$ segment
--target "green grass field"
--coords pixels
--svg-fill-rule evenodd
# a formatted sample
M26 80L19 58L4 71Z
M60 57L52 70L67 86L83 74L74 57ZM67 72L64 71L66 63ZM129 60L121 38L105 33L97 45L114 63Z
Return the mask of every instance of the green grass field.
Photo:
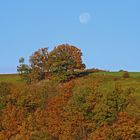
M4 82L17 83L21 83L22 82L20 76L17 74L0 74L0 82Z
M99 72L94 74L100 74L101 76L101 74L105 75L109 75L113 76L120 77L123 75L123 72ZM140 72L129 72L130 77L132 78L136 78L140 77Z
M136 101L140 103L140 72L129 72L130 77L128 78L122 78L123 72L106 72L104 73L99 73L97 74L101 74L105 76L106 78L103 83L103 88L107 90L110 90L115 84L116 83L117 83L123 87L126 88L133 88L135 91L133 95L135 97ZM117 78L119 79L116 79ZM115 79L117 80L114 80Z
M83 85L88 84L96 82L95 81L99 83L100 87L101 90L105 93L106 93L112 90L116 84L118 84L122 86L122 87L126 89L128 88L132 88L134 89L134 93L133 95L135 99L136 99L139 104L140 102L140 72L129 72L129 78L123 78L123 72L99 72L95 73L90 73L90 74L85 77L87 78L83 77L79 80L82 81Z

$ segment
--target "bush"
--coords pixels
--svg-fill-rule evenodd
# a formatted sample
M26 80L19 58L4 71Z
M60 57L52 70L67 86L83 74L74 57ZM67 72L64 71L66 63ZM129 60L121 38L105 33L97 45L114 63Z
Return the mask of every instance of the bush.
M125 71L122 76L124 78L129 78L130 77L128 72L126 71Z
M5 82L1 82L0 85L0 97L2 97L10 94L11 92L11 88L10 90L11 84Z
M125 70L121 69L117 72L125 72Z
M85 72L93 73L100 72L107 72L107 70L104 70L96 68L92 68L90 69L86 69Z

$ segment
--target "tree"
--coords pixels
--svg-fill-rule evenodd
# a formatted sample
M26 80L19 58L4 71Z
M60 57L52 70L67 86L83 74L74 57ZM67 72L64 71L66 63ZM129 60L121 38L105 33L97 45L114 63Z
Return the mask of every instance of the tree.
M56 73L58 80L63 81L67 80L69 77L69 79L73 78L74 74L76 70L80 70L85 68L85 64L82 63L82 54L81 50L74 46L66 44L63 44L56 47L49 53L48 50L48 48L43 48L39 49L33 53L30 57L29 62L30 64L28 65L24 64L24 59L22 56L19 60L20 65L17 67L17 71L27 80L31 82L37 82L46 78L50 78L53 74L53 78Z
M22 122L24 119L24 109L20 107L14 106L9 104L6 108L7 109L4 109L1 119L3 120L1 122L2 126L2 131L0 131L0 136L3 135L8 139L15 139L13 138L17 135L18 131L20 125L21 127Z
M111 92L106 93L103 97L99 104L95 107L95 120L97 124L97 126L101 126L107 124L112 124L116 118L117 117L117 113L121 111L124 111L128 105L128 98L129 96L132 92L132 90L128 88L129 89L123 89L120 85L116 84L115 87L115 89Z
M95 130L92 135L93 135L93 140L121 140L119 139L115 136L113 129L111 128L113 127L111 127L108 125L102 125L102 126Z
M125 112L119 112L118 116L117 117L117 121L112 125L114 126L112 126L116 136L118 139L131 140L139 140L140 136L140 121L135 119L136 118L133 118L130 116Z
M24 59L22 56L19 60L20 65L18 67L17 65L17 70L20 75L25 81L29 82L30 80L29 81L29 76L28 76L31 71L31 69L28 65L24 63Z
M80 69L84 69L85 67L85 66L82 62L82 57L81 59L82 54L81 50L74 46L66 44L61 44L63 45L60 45L54 48L54 50L49 53L49 62L50 70L54 73L71 72L72 72L77 69L79 70Z
M0 82L0 116L2 114L2 110L6 107L8 100L9 97L11 93L11 89L12 85L8 83L4 82Z
M47 66L48 58L48 48L43 48L39 49L36 51L31 55L29 60L31 68L31 79L35 81L39 81L45 79L45 77L48 72L49 71Z
M128 71L124 71L123 75L121 76L124 78L129 78L130 76L129 77L129 72Z
M47 62L48 60L48 48L42 48L40 49L39 49L36 51L31 55L29 60L30 64L28 65L24 63L24 59L22 56L19 60L20 65L18 67L17 65L17 70L22 77L28 82L32 82L39 81L45 79L46 75L48 72Z

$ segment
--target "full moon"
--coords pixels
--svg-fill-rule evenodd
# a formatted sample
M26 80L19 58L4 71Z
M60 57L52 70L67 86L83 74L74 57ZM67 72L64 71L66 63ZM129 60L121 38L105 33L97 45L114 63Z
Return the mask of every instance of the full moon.
M79 17L80 23L85 24L89 22L91 18L91 17L90 13L86 12L82 13L81 13Z

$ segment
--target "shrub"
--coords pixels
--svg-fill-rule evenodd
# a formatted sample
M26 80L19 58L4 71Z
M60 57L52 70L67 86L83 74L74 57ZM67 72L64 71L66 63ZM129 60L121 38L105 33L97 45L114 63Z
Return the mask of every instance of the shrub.
M1 82L0 85L0 97L2 97L10 94L11 93L10 88L11 84L5 82Z
M117 72L125 72L123 71L125 70L121 69Z
M124 77L122 78L129 78L130 77L128 72L126 71L125 71L122 76Z
M8 96L9 95L11 94L11 85L10 84L5 82L1 82L0 85L0 111L5 108L6 104L7 104Z

